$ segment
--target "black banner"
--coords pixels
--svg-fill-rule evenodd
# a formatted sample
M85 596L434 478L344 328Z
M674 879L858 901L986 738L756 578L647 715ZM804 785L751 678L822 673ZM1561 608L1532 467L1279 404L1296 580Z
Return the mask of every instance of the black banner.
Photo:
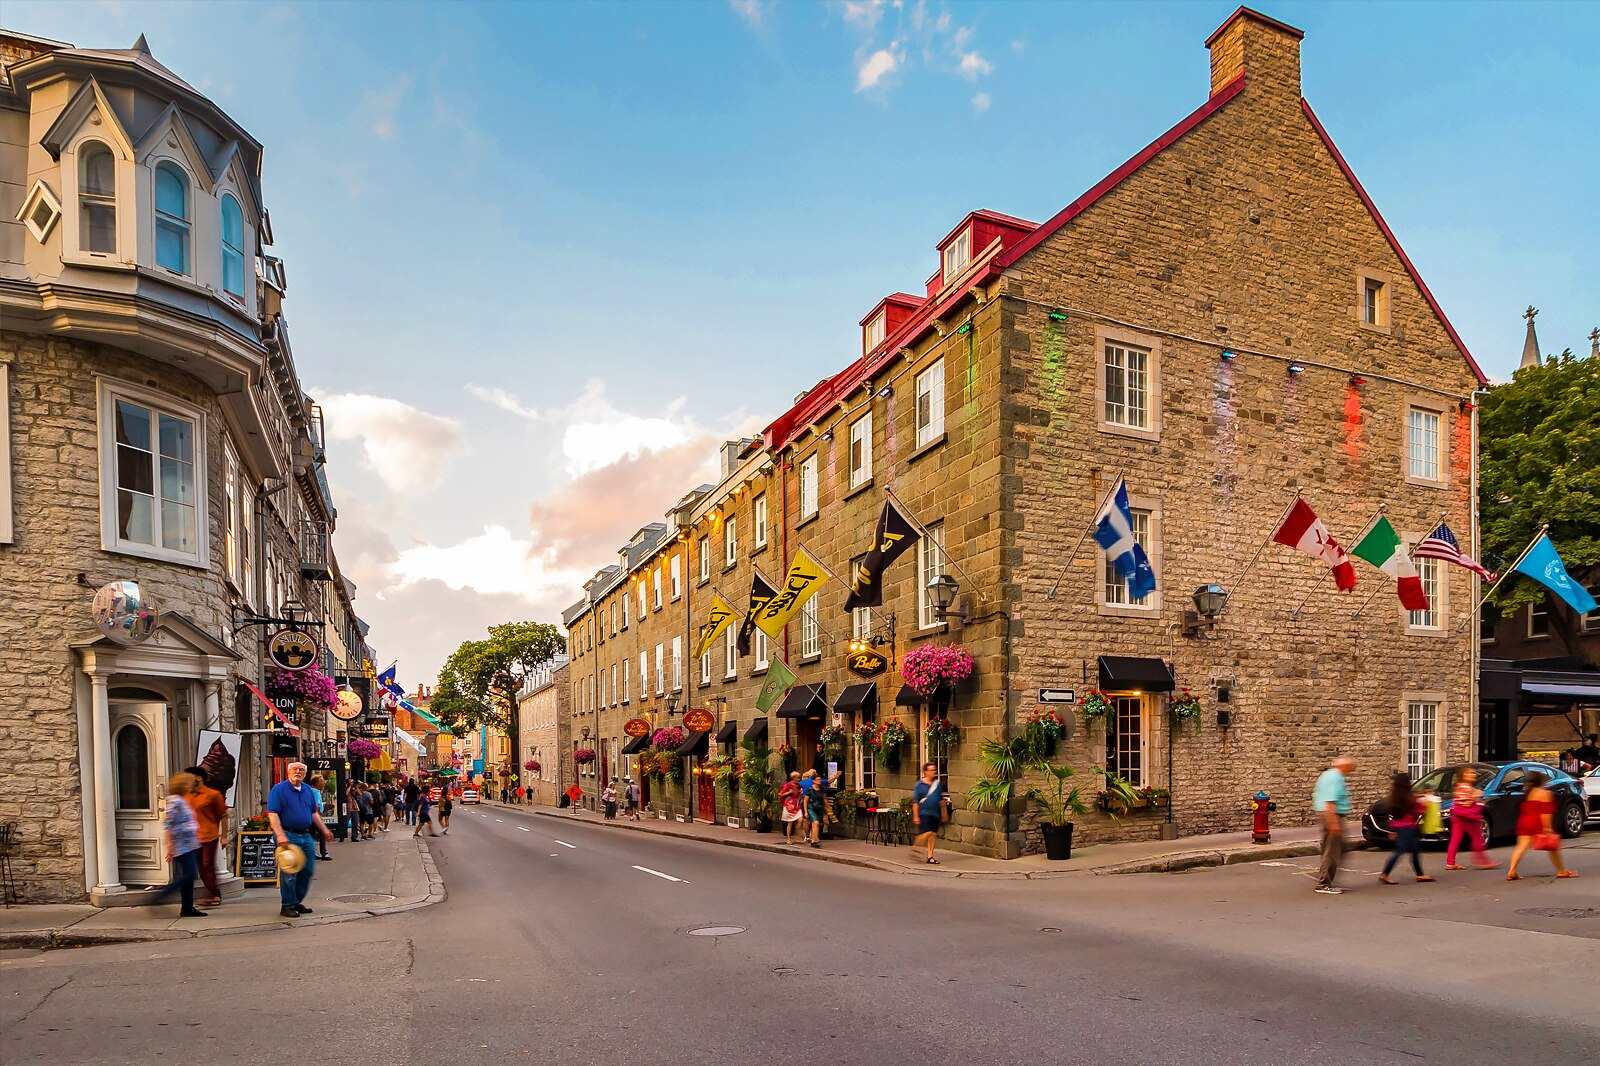
M745 617L741 623L737 636L737 651L741 657L751 654L751 643L755 628L754 619L763 607L777 595L778 591L758 573L753 575L751 592Z
M843 607L846 612L862 607L879 607L883 604L882 575L888 566L915 543L919 536L914 526L891 501L886 501L876 528L873 544L851 576L850 591Z

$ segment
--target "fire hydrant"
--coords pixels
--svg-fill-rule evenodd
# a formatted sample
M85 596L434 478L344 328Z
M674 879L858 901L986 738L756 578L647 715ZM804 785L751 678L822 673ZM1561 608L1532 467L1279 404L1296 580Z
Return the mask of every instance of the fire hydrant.
M1260 790L1251 800L1251 809L1253 813L1252 842L1256 844L1266 844L1271 843L1269 813L1276 810L1276 803L1272 801L1265 790Z

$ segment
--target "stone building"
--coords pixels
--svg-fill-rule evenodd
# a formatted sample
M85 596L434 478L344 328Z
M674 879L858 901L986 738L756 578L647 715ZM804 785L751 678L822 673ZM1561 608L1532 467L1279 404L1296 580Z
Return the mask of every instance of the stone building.
M1108 768L1144 789L1171 791L1171 824L1159 805L1112 820L1096 812L1077 819L1080 839L1133 839L1243 828L1255 790L1269 789L1291 823L1307 821L1311 781L1335 753L1359 758L1358 795L1374 794L1393 769L1421 770L1475 750L1475 633L1457 628L1478 587L1470 571L1420 560L1430 611L1402 613L1391 580L1365 564L1355 593L1335 593L1326 565L1267 540L1299 491L1347 547L1381 511L1411 541L1447 517L1469 550L1476 544L1474 392L1483 377L1300 91L1300 31L1241 8L1210 39L1210 93L1196 110L1042 225L986 210L964 216L937 245L937 268L920 295L893 293L862 319L862 351L847 368L806 392L753 443L729 442L721 481L681 500L643 558L601 572L566 618L571 633L574 715L608 751L627 717L678 722L686 705L712 710L720 738L762 729L810 766L822 726L899 719L914 737L895 769L851 747L840 758L846 787L875 789L882 803L904 797L923 758L934 755L958 804L945 843L960 850L1010 857L1039 847L1030 810L976 811L963 798L982 772L979 744L1018 735L1029 712L1054 707L1074 727L1054 757L1079 769ZM742 609L754 570L778 584L800 548L843 577L866 550L890 492L927 532L885 575L883 607L845 614L845 582L831 580L774 644L740 660L728 639L699 664L680 661L716 590ZM896 667L919 645L961 643L977 661L970 681L925 699L901 685L897 669L864 683L846 665L852 641L876 646ZM1158 574L1158 591L1135 601L1086 536L1119 477L1128 483L1136 532ZM781 656L801 682L762 724L752 703L772 658ZM724 817L699 785L671 785L673 812ZM1230 594L1214 624L1197 617L1189 591L1215 582ZM1106 693L1115 728L1077 713L1090 689ZM1199 719L1173 728L1170 707L1185 688L1201 701ZM925 739L930 718L954 722L960 739L941 753ZM931 586L943 576L959 585L951 610L942 613ZM1041 705L1041 689L1078 702Z
M568 658L558 654L553 660L533 672L518 693L519 738L524 750L516 757L522 783L529 792L530 802L553 805L572 778L568 734L571 724L571 687L568 680ZM529 762L538 763L538 770L528 768Z
M5 32L0 37L0 636L0 685L10 698L0 729L0 821L18 821L22 844L15 866L22 893L29 900L128 899L124 889L166 881L157 816L168 775L196 761L198 731L271 728L244 682L264 685L263 629L239 621L285 615L320 623L334 515L322 471L315 408L299 382L283 312L285 268L274 256L261 179L262 146L232 119L153 57L143 38L129 49L84 49ZM161 608L160 628L144 643L124 647L100 635L89 612L96 588L118 579L134 580ZM233 804L240 814L256 812L271 778L266 734L243 734ZM305 743L324 742L326 722L302 722Z

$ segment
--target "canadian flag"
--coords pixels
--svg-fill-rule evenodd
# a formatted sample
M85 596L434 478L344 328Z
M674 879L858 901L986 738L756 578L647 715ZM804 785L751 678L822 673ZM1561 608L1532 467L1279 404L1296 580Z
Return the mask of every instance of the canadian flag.
M1273 540L1324 561L1330 566L1338 588L1343 591L1352 590L1357 584L1356 572L1345 551L1332 536L1313 510L1303 499L1297 499L1272 536Z

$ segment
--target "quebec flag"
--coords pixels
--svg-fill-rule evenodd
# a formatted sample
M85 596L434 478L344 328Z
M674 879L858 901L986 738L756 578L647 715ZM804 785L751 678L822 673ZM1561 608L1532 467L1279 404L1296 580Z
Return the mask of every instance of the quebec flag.
M1130 600L1140 601L1156 590L1156 578L1144 550L1135 538L1133 530L1133 519L1125 480L1119 482L1108 509L1100 518L1093 536L1106 555L1116 574L1127 581Z

